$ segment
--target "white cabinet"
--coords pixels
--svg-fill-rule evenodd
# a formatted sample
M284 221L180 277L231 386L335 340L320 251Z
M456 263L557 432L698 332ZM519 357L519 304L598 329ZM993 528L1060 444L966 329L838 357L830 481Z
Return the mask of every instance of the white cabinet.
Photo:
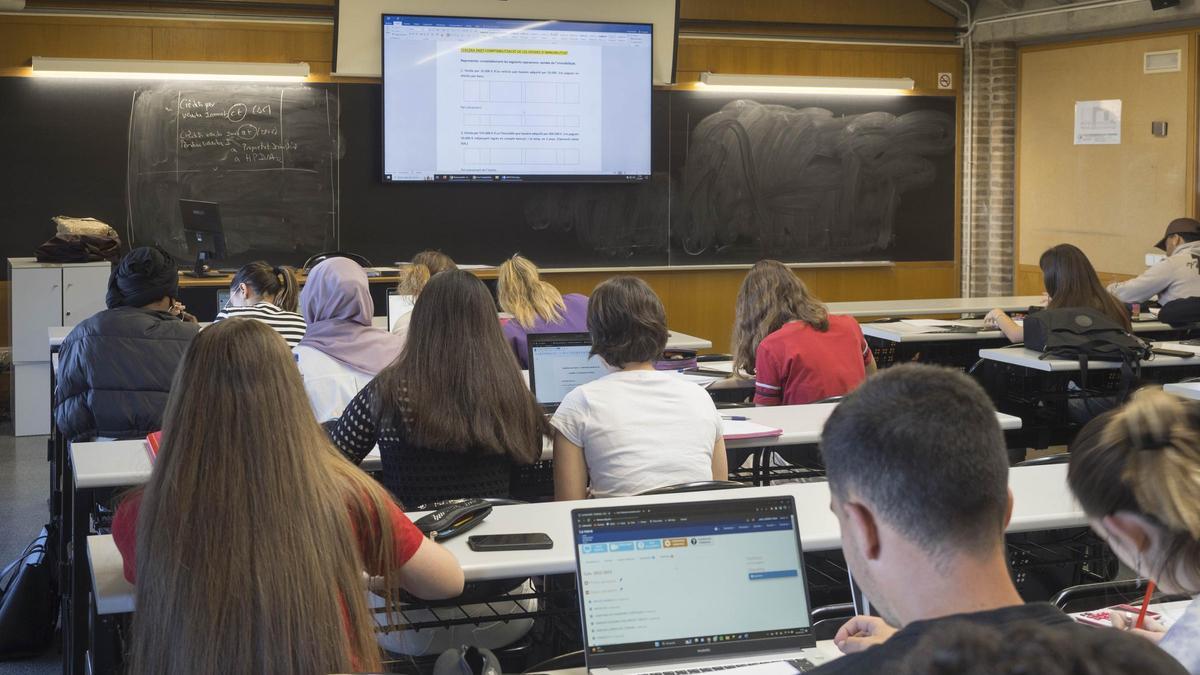
M10 324L13 344L12 351L13 370L11 395L14 430L18 436L50 433L50 362L48 328L58 326L73 326L105 308L105 297L111 265L106 262L71 264L38 263L34 258L10 258L8 262L11 293Z

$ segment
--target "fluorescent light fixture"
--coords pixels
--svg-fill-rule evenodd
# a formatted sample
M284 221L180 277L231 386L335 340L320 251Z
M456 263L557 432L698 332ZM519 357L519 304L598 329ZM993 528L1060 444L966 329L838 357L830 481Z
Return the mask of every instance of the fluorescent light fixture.
M302 82L309 76L309 66L306 62L294 63L257 63L201 61L136 60L38 57L32 59L33 76L69 78L201 80L291 82Z
M722 74L702 72L698 86L700 90L790 93L808 93L842 95L906 95L912 92L916 82L910 78L821 77L809 76Z

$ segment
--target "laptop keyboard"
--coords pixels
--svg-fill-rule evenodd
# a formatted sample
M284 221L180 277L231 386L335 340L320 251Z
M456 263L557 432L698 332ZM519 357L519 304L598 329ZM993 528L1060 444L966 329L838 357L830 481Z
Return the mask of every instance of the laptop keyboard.
M645 675L690 675L694 674L721 671L770 663L778 663L774 661L766 661L762 662L757 662L725 665L668 671L664 671L652 673L648 673ZM792 659L785 662L794 667L799 672L806 672L815 669L817 666L806 659Z

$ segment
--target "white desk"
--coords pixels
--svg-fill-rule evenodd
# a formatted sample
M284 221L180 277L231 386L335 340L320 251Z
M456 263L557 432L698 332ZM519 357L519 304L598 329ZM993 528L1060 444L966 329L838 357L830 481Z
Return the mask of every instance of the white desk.
M1080 370L1077 360L1059 359L1041 359L1042 353L1021 347L1005 347L1003 348L981 349L978 356L987 360L1044 372L1072 372ZM1185 358L1156 354L1150 359L1141 361L1141 366L1145 368L1194 365L1200 368L1200 357ZM1184 351L1200 355L1200 346L1186 345L1179 342L1164 341L1155 344L1163 348ZM1118 369L1122 366L1118 362L1090 360L1088 364L1089 371Z
M73 462L76 489L88 489L127 487L144 484L149 478L152 467L146 442L142 440L122 440L105 442L72 443L69 450ZM785 430L781 436L743 439L733 439L727 442L727 448L764 447L810 445L818 443L825 423L837 403L793 406L730 409L721 411L724 416L745 416L750 421ZM379 451L376 447L366 457L360 465L365 472L379 471L382 467ZM1021 429L1021 420L1013 416L997 413L1001 428L1006 431ZM542 460L552 459L553 453L552 445L547 441L543 446Z
M929 329L913 326L899 322L875 322L860 325L865 336L898 343L948 342L975 341L994 339L1004 339L1003 333L997 329L980 330L975 333L943 332L928 332ZM1136 334L1167 332L1178 330L1165 323L1156 320L1136 322L1132 324L1132 332ZM983 328L983 319L955 319L946 322Z
M545 532L554 542L553 548L535 551L473 552L468 548L466 535L445 543L460 562L468 580L473 581L553 574L573 573L575 568L571 519L572 509L600 505L609 506L750 498L766 496L791 495L796 501L802 545L806 552L835 550L840 547L840 531L836 518L829 509L830 494L827 482L814 482L683 494L499 506L471 534L500 534L520 532ZM1086 516L1071 495L1066 483L1066 464L1010 469L1009 483L1014 495L1014 513L1007 532L1014 533L1086 526ZM94 535L88 538L98 610L100 614L133 610L133 587L124 580L121 559L109 535ZM424 514L417 512L409 515L414 520Z
M876 301L839 302L827 304L830 313L848 315L858 318L868 318L968 314L985 314L995 308L999 308L1007 312L1022 311L1043 301L1041 295L1036 296L1009 296L974 298L917 299Z
M147 441L134 439L100 442L72 443L69 449L74 468L76 489L92 489L130 487L144 484L149 478L152 468ZM378 448L374 448L364 459L360 466L365 471L381 471L381 461Z
M1184 398L1195 400L1200 400L1200 382L1185 382L1183 383L1169 383L1163 385L1163 390L1168 393Z

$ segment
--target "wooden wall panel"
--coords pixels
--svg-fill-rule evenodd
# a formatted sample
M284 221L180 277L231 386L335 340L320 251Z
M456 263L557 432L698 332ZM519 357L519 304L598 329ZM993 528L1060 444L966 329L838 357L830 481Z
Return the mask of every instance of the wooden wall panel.
M866 45L839 45L796 42L742 41L696 38L680 38L677 57L677 78L680 83L698 81L700 72L858 77L911 77L919 93L957 94L962 80L962 50L957 48L927 47L886 47ZM937 90L937 77L940 72L951 72L953 87L949 90Z
M1035 266L1042 250L1059 243L1073 243L1084 250L1099 271L1134 275L1144 269L1144 257L1172 218L1193 214L1195 141L1195 56L1191 34L1177 33L1145 37L1110 39L1021 49L1018 83L1017 198L1018 266ZM1120 145L1073 145L1074 105L1079 100L1116 99L1122 100L1122 137ZM1182 49L1183 69L1175 73L1143 74L1142 62L1144 52ZM1168 121L1168 136L1162 139L1151 135L1151 121Z
M679 270L675 271L634 273L650 285L662 299L672 329L711 340L716 352L728 352L736 295L747 270ZM954 264L950 262L899 263L894 266L851 270L831 268L797 270L798 274L818 297L827 302L884 299L954 297L958 296L958 278ZM615 273L547 273L544 277L562 292L590 294L591 289Z
M957 21L925 0L680 0L680 20L789 22L790 23L914 27L953 27Z
M1044 292L1041 269L1035 264L1020 264L1017 271L1015 294L1020 295L1036 295ZM1097 271L1102 284L1107 285L1114 282L1126 280L1136 275L1105 272Z
M309 62L312 73L325 74L330 72L333 36L331 27L326 25L297 23L241 23L210 21L172 21L132 18L25 16L3 15L0 19L0 69L28 67L32 56L92 58L235 61L262 62Z

